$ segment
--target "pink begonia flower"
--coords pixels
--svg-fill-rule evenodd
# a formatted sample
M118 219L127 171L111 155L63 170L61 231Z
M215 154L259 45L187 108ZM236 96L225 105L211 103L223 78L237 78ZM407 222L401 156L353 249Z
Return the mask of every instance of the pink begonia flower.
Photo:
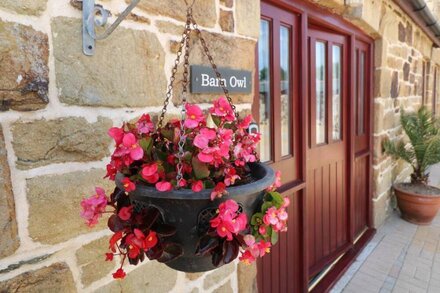
M284 208L280 209L278 212L278 216L279 220L284 221L286 221L288 218L288 214L285 210Z
M116 145L120 145L122 142L124 135L124 131L122 128L114 127L113 127L108 130L108 135L113 138L116 144Z
M239 180L240 178L240 176L236 175L236 170L233 168L225 168L224 172L225 176L224 182L226 186L234 185L236 180Z
M135 136L131 133L128 133L124 135L123 140L123 144L127 149L128 147L130 157L134 160L141 160L144 154L143 150L140 146Z
M232 220L232 223L234 228L234 232L237 233L245 229L247 225L247 218L246 214L242 213L236 217L236 218Z
M233 241L233 235L236 235L245 229L247 225L247 218L246 214L242 213L237 215L238 208L238 204L233 200L228 200L219 205L218 215L210 221L211 228L215 228L217 233L220 237L225 238L229 241Z
M254 262L256 259L249 250L245 250L239 258L239 260L248 265Z
M281 170L280 172L279 170L275 172L275 177L276 177L274 185L278 188L279 187L282 185L281 180Z
M158 164L155 162L148 164L143 166L141 173L142 177L148 177L153 175L157 173L158 171Z
M108 200L106 194L102 188L96 187L96 194L92 196L81 201L81 206L83 210L81 212L81 217L85 219L88 226L92 227L98 223L98 218L102 216L102 214L105 210Z
M223 238L225 238L225 236L228 241L232 241L233 239L232 233L233 229L231 226L230 222L226 221L222 221L216 228L215 226L218 235Z
M196 128L199 124L199 123L204 121L204 117L203 112L199 106L187 103L185 106L186 112L186 118L184 122L184 126L187 128Z
M239 129L244 130L248 129L252 121L252 115L250 114L248 115L244 118L245 119L239 121L238 126Z
M185 187L187 185L187 181L183 178L181 179L180 179L179 183L178 181L179 187Z
M220 198L225 194L227 194L226 187L226 186L223 182L219 182L215 187L213 191L212 191L210 196L211 200L214 200L216 198Z
M140 134L146 134L150 133L154 131L154 124L151 120L151 119L150 115L144 113L136 123L136 126Z
M118 214L119 218L123 220L124 221L126 221L130 219L132 214L133 208L133 206L129 205L131 206L123 207L121 208Z
M266 212L264 216L263 215L263 220L264 224L269 225L275 225L277 224L279 220L277 215L277 211L276 207L270 207Z
M194 182L191 187L192 191L196 192L200 192L203 188L203 182L201 180L197 180L199 181Z
M125 191L128 192L134 191L136 189L136 185L127 177L122 180L122 183Z
M148 182L152 184L156 183L159 179L158 168L158 166L156 162L153 162L153 163L146 165L144 165L141 171L141 177L147 181Z
M238 211L239 206L236 201L229 199L219 205L219 212L222 213L234 213Z
M262 257L267 253L270 253L271 242L267 242L263 240L262 240L256 244L259 250L259 256Z
M214 159L213 153L213 149L205 149L197 155L197 157L201 162L206 163L211 163Z
M208 147L209 141L215 138L216 138L216 133L214 130L207 128L202 128L200 131L196 136L194 139L193 144L202 150Z
M274 191L279 187L282 185L281 180L281 170L280 172L279 170L275 172L275 180L273 184L269 186L266 190L270 192L270 191Z
M259 228L259 233L262 235L266 235L267 231L267 226L263 225L260 225Z
M170 182L164 181L159 181L161 182L157 182L155 186L158 191L163 191L161 192L170 191L172 188L172 184Z
M244 236L243 239L244 240L246 245L249 247L249 246L253 246L255 243L255 237L253 235L249 234L248 234Z
M225 97L220 97L218 100L214 101L214 107L210 108L209 110L211 114L215 116L222 117L227 121L234 121L235 119L234 113L231 107L231 106Z

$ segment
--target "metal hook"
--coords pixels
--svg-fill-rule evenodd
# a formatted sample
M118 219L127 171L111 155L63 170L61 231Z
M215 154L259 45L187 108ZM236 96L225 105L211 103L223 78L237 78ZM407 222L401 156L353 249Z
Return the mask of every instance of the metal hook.
M109 14L109 11L105 9L100 5L95 5L95 0L83 0L83 49L83 53L90 56L94 54L95 46L95 40L101 40L107 38L119 25L130 13L141 0L132 0L128 7L123 11L112 25L101 34L97 35L95 31L95 27L98 26L103 27L107 22ZM100 14L100 19L95 17Z

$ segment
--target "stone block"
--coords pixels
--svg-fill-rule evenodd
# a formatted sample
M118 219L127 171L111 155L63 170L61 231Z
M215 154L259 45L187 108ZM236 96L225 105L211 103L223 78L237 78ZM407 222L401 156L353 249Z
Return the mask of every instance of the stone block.
M168 21L157 20L159 21L156 21L156 25L160 33L166 33L181 36L183 33L185 29L185 27L174 24ZM180 45L180 42L177 43Z
M392 188L393 182L393 170L392 168L388 168L384 170L374 170L373 173L374 182L373 183L373 197L377 197L384 193L384 192L388 191Z
M255 38L259 38L260 18L260 1L248 0L241 0L236 1L235 5L236 21L237 19L236 29L238 33L244 35ZM243 55L236 55L239 56L245 56Z
M1 62L0 71L0 111L6 111L10 109L22 111L29 111L44 108L48 101L48 86L49 82L48 73L48 38L46 34L36 31L32 27L14 23L0 21L0 58ZM34 2L32 1L12 1L7 0L6 4L13 3Z
M374 84L375 82L374 89L374 96L377 97L390 97L391 90L392 76L392 70L387 68L382 68L380 69L376 69L374 73Z
M399 95L399 75L397 71L394 71L392 75L391 83L391 87L390 96L393 98L397 98Z
M81 270L81 278L83 285L87 286L96 281L110 274L115 267L116 266L115 261L119 261L116 257L114 261L105 261L105 253L109 251L109 240L110 236L95 240L79 249L76 253L77 262Z
M75 117L70 117L52 120L39 120L31 122L17 122L12 125L13 141L13 145L17 159L17 166L21 169L28 169L53 163L70 162L80 162L101 160L109 154L109 147L111 140L106 131L112 126L112 121L107 118L98 118L98 121L94 123L88 123L85 118Z
M380 197L373 201L373 224L374 228L377 228L381 226L390 214L394 208L391 206L390 193L389 191L388 193L384 194Z
M41 15L42 12L46 9L47 1L48 0L2 0L0 3L0 7L9 10L13 11L20 14L33 15Z
M220 4L226 7L231 8L233 7L234 1L235 0L220 0Z
M161 105L166 87L164 64L165 53L155 34L147 31L127 29L120 27L107 39L97 42L94 57L85 56L82 51L81 30L81 21L76 19L63 17L56 17L52 21L53 42L57 85L61 102L72 105L118 107L133 107L156 106Z
M26 293L30 292L39 293L57 292L70 293L77 293L72 274L68 266L64 263L55 263L55 264L37 270L26 272L11 279L0 282L0 292L9 292Z
M0 259L13 253L19 247L19 242L16 219L15 216L15 205L11 182L10 173L7 157L7 152L5 147L2 129L0 124L0 232L2 236L0 238Z
M241 293L256 293L258 292L257 285L257 268L256 263L255 263L248 265L242 262L239 262L237 266L238 288L238 292Z
M229 293L233 292L232 286L231 285L231 281L229 281L227 282L218 288L213 291L213 293Z
M102 287L95 291L97 293L111 293L134 292L143 292L166 293L170 292L175 285L177 278L177 271L169 268L165 265L154 261L149 261L149 262L139 267L127 274L126 278L122 281L115 280L107 285Z
M101 169L93 169L89 171L78 171L64 174L46 175L27 179L27 194L29 205L29 235L35 241L47 244L53 244L63 242L80 234L94 231L107 227L107 216L102 217L99 223L95 229L88 228L80 216L80 202L84 197L88 197L94 194L95 190L95 186L102 186L108 193L113 191L114 185L111 181L104 179L105 171Z
M219 21L222 31L229 32L234 32L234 20L233 13L230 11L220 10L220 17Z
M186 5L184 0L151 1L151 0L141 0L137 7L145 11L150 14L155 15L161 15L172 18L182 21L186 21ZM193 15L197 23L202 26L207 27L212 27L215 25L217 17L216 13L216 9L215 0L205 0L201 1L197 1L196 5L193 6ZM131 2L131 0L126 0L127 4Z
M236 269L235 264L233 263L229 263L231 264L224 265L218 269L212 272L205 277L204 282L203 288L206 290L212 287L223 280L227 277L231 275Z

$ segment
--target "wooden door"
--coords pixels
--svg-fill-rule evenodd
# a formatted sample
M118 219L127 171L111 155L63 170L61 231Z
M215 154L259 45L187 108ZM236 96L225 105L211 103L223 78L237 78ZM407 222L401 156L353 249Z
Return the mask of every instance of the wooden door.
M370 176L371 178L370 166L371 162L370 139L371 130L370 117L370 105L372 101L368 98L371 93L369 76L371 66L370 45L364 42L357 40L355 44L354 81L353 85L354 87L355 121L355 138L354 172L354 193L352 194L354 210L352 227L354 240L358 238L367 230L371 219L369 219L370 215L369 210L370 210L371 200L369 195L371 191Z
M300 127L301 121L298 79L300 67L298 45L298 16L293 13L262 3L262 15L260 23L260 36L257 48L257 71L255 83L255 97L253 107L253 113L259 124L262 137L259 147L260 159L282 173L282 186L277 190L285 196L289 196L291 204L288 209L289 216L287 233L280 233L278 244L271 248L271 253L258 261L258 286L260 292L297 292L301 291L300 269L297 264L301 261L300 245L302 240L301 235L301 219L302 215L301 202L303 194L300 190L304 185L301 179L301 166L303 162L302 149L300 145L302 131Z
M308 48L310 77L309 81L308 118L307 180L306 188L307 212L307 225L308 261L309 277L311 278L346 251L350 244L348 236L349 218L348 181L347 167L349 134L347 125L348 121L347 116L348 111L346 102L347 94L347 41L345 36L309 28Z

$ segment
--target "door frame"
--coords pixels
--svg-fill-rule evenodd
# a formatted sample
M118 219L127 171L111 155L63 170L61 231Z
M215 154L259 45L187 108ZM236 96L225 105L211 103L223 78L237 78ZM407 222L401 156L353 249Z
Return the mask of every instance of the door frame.
M372 164L373 138L372 134L373 124L373 68L374 40L358 28L341 17L333 14L326 10L304 0L261 0L263 12L265 5L275 6L296 15L299 19L298 34L298 47L299 61L299 74L301 78L297 84L300 98L299 107L301 115L300 120L301 125L308 125L307 100L309 96L309 65L303 60L308 60L308 32L310 25L325 31L341 34L347 37L348 65L349 70L354 73L356 45L357 40L364 42L369 46L370 57L367 63L368 67L367 74L369 85L367 98L369 102L367 112L368 118L368 141L369 149L362 154L364 156L368 155L369 173L368 179L367 228L361 236L355 237L354 217L355 205L353 197L355 190L355 180L354 176L356 156L356 123L348 123L348 131L349 135L347 143L348 159L347 166L349 202L348 225L348 238L351 246L342 257L337 260L313 286L309 288L309 280L307 254L308 246L306 234L307 228L307 202L306 198L307 166L306 159L308 143L307 131L298 132L300 148L297 153L302 157L299 161L298 175L300 179L293 184L285 187L280 191L284 193L295 193L299 198L300 207L296 210L301 211L299 227L299 232L301 236L299 247L301 257L295 265L299 266L298 276L292 276L299 284L299 292L325 292L329 290L346 270L374 234L372 207ZM346 119L350 121L356 121L355 114L356 103L354 99L355 93L354 83L356 77L350 73L348 84L347 101L349 105ZM258 74L255 74L255 87L258 86ZM254 99L254 103L258 103L258 99Z

